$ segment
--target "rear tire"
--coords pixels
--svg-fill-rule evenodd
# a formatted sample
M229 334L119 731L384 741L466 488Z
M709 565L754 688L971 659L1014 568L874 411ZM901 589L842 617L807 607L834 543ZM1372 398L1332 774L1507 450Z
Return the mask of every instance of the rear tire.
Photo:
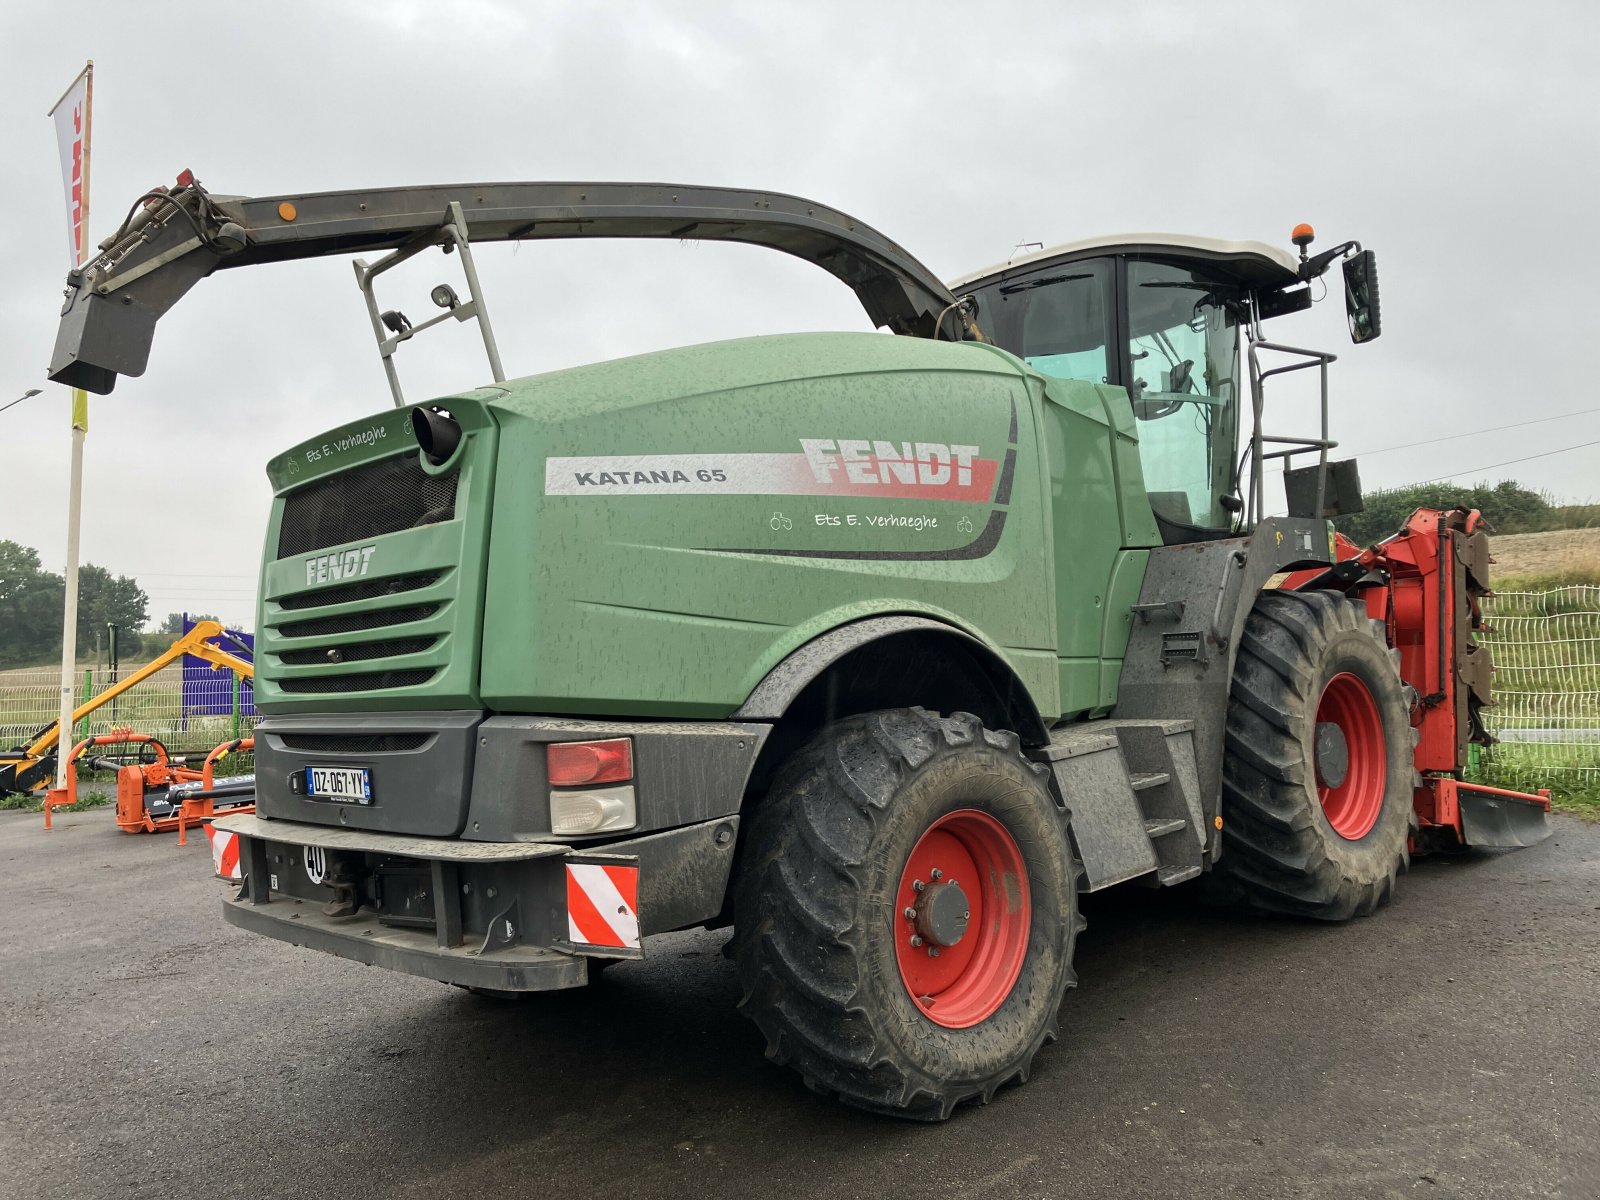
M1368 915L1391 898L1397 876L1409 866L1408 843L1413 824L1415 734L1410 725L1409 692L1399 675L1398 651L1388 648L1382 623L1368 618L1365 605L1334 592L1263 592L1247 620L1236 661L1227 719L1221 812L1223 851L1209 884L1212 896L1252 910L1338 921Z
M1076 870L1065 836L1066 816L1048 790L1045 770L1024 758L1015 733L990 731L968 713L943 718L919 708L860 715L835 723L787 762L751 823L735 886L732 952L742 985L741 1009L766 1035L768 1057L798 1069L810 1088L861 1108L924 1120L943 1120L963 1101L987 1102L1002 1084L1026 1081L1035 1052L1057 1033L1057 1011L1074 978L1071 965L1077 931Z

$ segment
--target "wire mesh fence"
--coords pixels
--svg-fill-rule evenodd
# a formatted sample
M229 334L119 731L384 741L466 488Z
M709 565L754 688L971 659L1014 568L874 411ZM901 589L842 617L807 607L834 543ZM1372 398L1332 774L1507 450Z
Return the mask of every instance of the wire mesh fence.
M1485 712L1486 725L1499 742L1481 753L1480 772L1485 782L1520 788L1563 785L1590 789L1600 785L1600 585L1576 585L1535 592L1500 592L1483 602L1488 629L1479 640L1491 650L1495 666L1493 688L1496 704Z
M249 680L238 679L226 668L215 671L197 687L193 679L186 690L183 663L180 659L76 722L73 742L124 728L155 736L175 752L192 753L205 750L234 737L249 736L256 722ZM56 719L60 694L60 669L43 668L0 671L0 747L24 746ZM74 677L74 708L105 691L115 682L109 669L85 667ZM116 677L124 678L140 668L136 665L122 665Z

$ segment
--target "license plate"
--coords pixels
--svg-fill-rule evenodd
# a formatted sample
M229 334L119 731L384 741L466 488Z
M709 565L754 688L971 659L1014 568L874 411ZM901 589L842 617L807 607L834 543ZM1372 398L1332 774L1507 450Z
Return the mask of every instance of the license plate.
M305 767L307 795L313 798L365 805L372 802L370 772L367 768Z

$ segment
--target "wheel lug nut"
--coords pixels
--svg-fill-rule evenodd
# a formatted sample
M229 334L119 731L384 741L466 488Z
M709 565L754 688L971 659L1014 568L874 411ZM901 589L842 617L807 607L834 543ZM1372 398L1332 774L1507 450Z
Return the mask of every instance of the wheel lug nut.
M912 886L913 890L920 893L925 890L925 884L920 880L914 880Z
M910 945L914 948L921 948L924 944L924 939L919 935L913 934L910 939Z
M903 911L903 916L908 920L915 920L916 916L916 912L914 907L908 906Z
M931 880L937 881L942 878L942 871L937 868L933 868L930 873Z
M940 955L940 951L938 947L929 947L927 952L929 957L937 957Z

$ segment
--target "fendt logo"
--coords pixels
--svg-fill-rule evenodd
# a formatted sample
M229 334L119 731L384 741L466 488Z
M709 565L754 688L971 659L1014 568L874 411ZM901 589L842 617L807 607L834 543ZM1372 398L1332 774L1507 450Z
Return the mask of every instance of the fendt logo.
M310 585L360 577L367 574L371 557L376 549L375 544L354 549L311 557L305 560L306 584Z
M977 445L837 438L798 439L801 453L695 453L552 457L546 460L545 494L577 496L663 495L844 496L863 498L935 500L986 503L994 495L999 462L982 456Z
M819 483L835 482L835 472L842 466L846 481L855 484L895 484L967 487L972 483L972 466L979 453L978 446L922 442L893 442L846 439L801 439L801 445L808 463Z

